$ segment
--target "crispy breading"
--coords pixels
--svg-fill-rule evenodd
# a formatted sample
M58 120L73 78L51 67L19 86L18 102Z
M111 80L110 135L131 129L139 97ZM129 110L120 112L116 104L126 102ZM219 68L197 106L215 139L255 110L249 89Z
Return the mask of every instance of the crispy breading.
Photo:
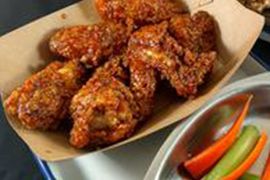
M135 61L131 61L129 64L130 72L130 89L134 96L134 98L138 106L139 110L138 115L139 113L139 120L143 120L144 118L152 113L152 111L154 103L154 98L156 87L157 82L154 69L142 61L138 60Z
M112 76L117 79L121 81L122 82L127 83L129 80L129 75L128 71L126 67L125 58L124 60L125 56L123 55L117 55L119 56L114 56L110 58L109 59L105 64L100 67L96 69L94 74L93 76L111 77Z
M133 20L136 26L140 26L148 24L157 23L161 22L161 21L170 19L174 15L184 11L183 6L179 2L177 3L173 0L96 0L96 7L99 13L104 20L110 20L116 22L120 22L124 23L128 20Z
M80 91L73 97L70 109L74 123L73 127L70 134L70 142L74 147L81 148L88 146L93 147L107 145L121 140L130 136L134 130L137 123L136 115L134 114L136 111L136 105L132 94L126 86L122 82L111 76L99 74L100 75L94 75Z
M185 48L189 49L190 51L197 52L205 52L212 51L216 49L216 39L215 24L214 19L206 12L204 11L200 11L191 16L188 14L182 15L180 14L171 18L169 26L169 31L171 35L175 38L179 44Z
M199 12L191 18L187 15L182 15L181 19L177 22L177 26L182 28L177 35L175 40L168 32L168 22L163 22L159 24L145 26L133 33L129 42L128 51L129 62L137 63L141 64L141 60L148 69L157 70L164 77L169 80L172 87L176 89L177 95L185 97L192 97L196 95L198 91L198 86L202 84L207 74L211 71L216 58L216 52L212 50L215 44L214 42L209 43L208 39L215 39L209 36L216 36L212 33L212 19L208 18L210 16L204 12ZM189 26L194 26L196 23L196 31L193 35L189 33ZM141 91L146 92L144 86L137 88L135 92ZM149 75L147 71L141 71L141 74ZM202 46L199 48L195 47L194 43L198 45ZM131 82L131 90L133 85ZM132 72L131 77L132 79Z
M157 83L155 70L149 63L149 58L144 52L145 50L158 49L160 48L160 42L163 38L164 34L166 34L167 30L167 24L166 22L159 25L151 25L143 27L137 31L132 34L128 44L127 54L127 58L128 64L130 71L130 88L134 95L134 97L139 106L142 118L152 113L154 97Z
M131 135L135 128L139 117L138 107L130 90L124 83L129 80L129 75L126 68L123 55L111 57L102 67L97 68L92 77L88 81L86 85L74 96L71 104L70 109L74 123L70 136L70 143L77 148L82 148L86 146L94 147L99 146L107 145L118 141Z
M82 85L82 81L84 74L84 69L81 65L76 62L72 61L65 63L55 61L47 66L46 68L28 78L23 84L23 85L12 92L5 102L5 106L8 113L13 116L20 121L22 125L29 129L56 129L63 120L68 118L68 110L71 98L78 91Z
M68 59L77 59L82 62L89 67L95 67L101 64L103 59L108 57L113 54L117 54L121 53L123 47L126 43L128 39L129 33L127 28L121 24L117 24L105 22L95 24L91 25L83 25L64 28L55 33L51 38L49 44L51 51L55 53Z

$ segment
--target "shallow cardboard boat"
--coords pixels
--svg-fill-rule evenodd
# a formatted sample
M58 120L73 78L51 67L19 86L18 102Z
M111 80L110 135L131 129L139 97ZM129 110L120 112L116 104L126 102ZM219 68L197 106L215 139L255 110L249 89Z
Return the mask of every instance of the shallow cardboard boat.
M213 72L208 81L201 89L198 97L192 100L184 100L166 92L158 93L154 112L152 116L148 118L146 122L133 136L128 139L110 146L101 150L111 149L138 139L157 131L186 117L195 111L219 90L230 78L242 63L252 47L260 33L264 23L263 17L245 8L235 0L183 0L192 13L201 10L207 11L214 17L217 22L219 56ZM14 88L18 86L31 74L39 70L54 59L48 48L48 40L51 34L61 27L82 24L90 24L100 20L94 7L93 1L86 0L70 6L38 20L12 32L0 38L0 84L1 96L4 100ZM49 161L61 160L78 156L91 152L88 150L78 150L71 147L68 142L68 132L46 132L26 130L11 117L7 117L8 121L17 133L40 158Z

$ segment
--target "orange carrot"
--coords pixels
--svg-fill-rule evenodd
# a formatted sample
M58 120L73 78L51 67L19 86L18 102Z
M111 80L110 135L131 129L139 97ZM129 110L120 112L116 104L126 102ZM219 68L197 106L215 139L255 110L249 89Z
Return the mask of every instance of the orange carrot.
M252 151L240 166L235 169L235 170L221 179L226 180L235 180L242 176L253 164L257 159L261 153L263 149L266 144L267 138L267 136L265 132L263 132L261 136L256 145Z
M262 178L262 180L270 180L270 152L269 154L268 159L265 166L264 171Z
M241 113L236 121L229 131L221 138L212 145L203 151L199 154L190 159L185 162L184 161L184 166L192 176L196 179L197 179L207 172L207 170L213 166L224 154L233 143L235 140L239 131L248 111L252 97L254 96L248 94L248 98Z

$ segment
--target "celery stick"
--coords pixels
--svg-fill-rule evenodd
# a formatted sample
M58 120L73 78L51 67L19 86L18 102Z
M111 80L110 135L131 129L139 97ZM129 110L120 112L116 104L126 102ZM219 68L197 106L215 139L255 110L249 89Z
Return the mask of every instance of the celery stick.
M202 179L207 180L219 180L230 173L240 165L250 153L252 151L256 144L260 136L259 130L254 126L253 125L249 125L244 127L239 137L238 138L226 153L210 172Z
M245 173L245 174L241 176L239 180L260 180L260 177L256 175L249 173Z

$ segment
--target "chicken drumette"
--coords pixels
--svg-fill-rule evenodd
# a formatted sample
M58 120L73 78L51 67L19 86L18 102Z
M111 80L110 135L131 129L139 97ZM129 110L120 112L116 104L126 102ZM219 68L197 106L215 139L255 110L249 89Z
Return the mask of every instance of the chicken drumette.
M122 81L126 80L125 70L120 68L122 67L118 64L122 62L120 57L115 57L107 62L105 65L97 69L95 73L77 94L73 97L70 109L74 123L73 127L70 134L70 142L74 147L81 148L88 146L91 147L104 146L118 141L131 135L134 130L137 123L138 112L136 103L134 100L133 95L128 88Z
M126 45L130 32L126 26L119 24L104 22L95 24L91 25L83 25L70 27L61 29L54 35L52 37L49 44L51 51L55 53L68 59L76 59L84 63L88 67L95 67L101 64L103 59L105 59L113 54L120 54L124 45Z
M82 84L82 80L84 76L85 71L83 67L75 61L70 61L65 63L57 62L57 61L50 64L43 70L33 75L24 82L22 86L13 91L5 102L5 106L8 113L19 120L26 128L33 129L55 129L64 119L68 118L68 111L71 99L74 94L81 88Z

